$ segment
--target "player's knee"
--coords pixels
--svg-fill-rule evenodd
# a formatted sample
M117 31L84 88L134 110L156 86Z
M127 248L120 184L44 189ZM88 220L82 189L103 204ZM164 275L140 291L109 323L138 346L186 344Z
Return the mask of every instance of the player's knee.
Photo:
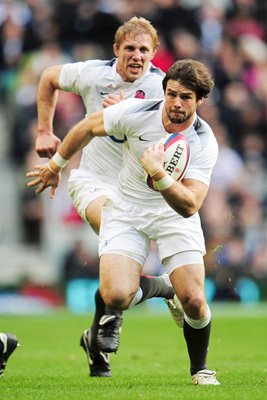
M186 296L182 301L183 308L186 314L187 315L191 318L196 320L201 319L204 315L206 307L206 303L203 297L195 295L190 295L192 296Z
M102 297L106 305L113 308L121 310L124 310L128 308L130 302L130 298L128 293L122 289L115 288L117 289L113 290L108 289L110 290L101 289L101 291Z

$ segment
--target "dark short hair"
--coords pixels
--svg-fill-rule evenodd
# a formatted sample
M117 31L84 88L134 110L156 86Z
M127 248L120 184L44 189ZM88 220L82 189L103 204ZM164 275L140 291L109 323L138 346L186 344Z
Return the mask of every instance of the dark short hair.
M198 100L202 98L208 97L211 91L214 86L214 82L207 67L202 63L198 61L190 59L185 59L176 61L167 71L162 83L164 91L165 93L168 80L172 80L179 81L182 85L191 90L195 92Z

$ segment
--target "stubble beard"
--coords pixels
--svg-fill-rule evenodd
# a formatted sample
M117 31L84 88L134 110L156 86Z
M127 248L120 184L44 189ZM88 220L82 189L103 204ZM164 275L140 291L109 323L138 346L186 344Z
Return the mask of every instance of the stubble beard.
M168 111L167 115L171 123L176 124L182 124L188 120L191 116L190 115L180 114L180 116L175 115L171 115Z

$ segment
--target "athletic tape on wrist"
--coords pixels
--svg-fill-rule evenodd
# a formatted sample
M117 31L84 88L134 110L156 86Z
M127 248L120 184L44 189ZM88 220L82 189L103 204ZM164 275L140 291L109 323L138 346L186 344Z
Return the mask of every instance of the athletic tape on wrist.
M58 167L63 168L64 168L69 161L69 160L64 159L57 151L52 158L53 161Z
M154 186L160 191L164 190L170 187L174 182L173 178L169 175L166 175L166 176L158 181L154 181Z

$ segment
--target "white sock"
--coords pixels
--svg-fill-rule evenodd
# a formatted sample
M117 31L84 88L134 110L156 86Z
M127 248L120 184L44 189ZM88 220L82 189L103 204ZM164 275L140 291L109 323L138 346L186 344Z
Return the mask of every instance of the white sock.
M138 303L139 303L142 298L143 294L143 292L141 288L139 287L132 300L128 307L128 308L132 308L134 306Z
M172 285L168 274L166 273L162 274L161 276L165 282L169 287L172 287Z
M209 323L211 319L211 311L208 305L207 304L207 308L206 315L202 318L198 320L195 320L189 317L184 313L184 318L185 320L192 328L197 329L201 329L207 326Z

